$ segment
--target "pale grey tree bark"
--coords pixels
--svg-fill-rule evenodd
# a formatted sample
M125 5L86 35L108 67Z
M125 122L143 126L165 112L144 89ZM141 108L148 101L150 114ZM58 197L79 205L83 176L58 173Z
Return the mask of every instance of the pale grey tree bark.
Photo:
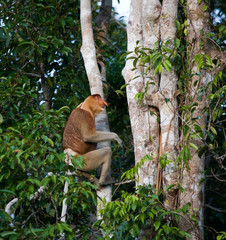
M141 158L148 154L153 154L154 159L142 167L139 173L139 180L136 184L152 184L159 188L161 179L163 189L172 184L176 185L166 194L165 206L173 209L184 204L191 202L192 208L197 214L199 225L196 229L192 223L182 218L180 224L180 228L186 232L190 233L193 239L202 239L203 217L203 185L199 185L202 177L201 171L204 169L204 161L198 157L197 151L191 150L192 159L189 163L190 169L189 173L185 168L180 172L175 161L180 151L179 143L178 104L175 98L177 91L177 83L178 79L173 67L168 73L166 69L162 69L160 78L154 75L154 69L150 70L148 76L144 76L145 67L140 67L133 71L133 59L128 59L123 70L123 74L127 87L127 96L131 125L134 141L135 163L139 162ZM140 0L142 1L131 0L130 13L127 31L127 52L134 51L138 40L141 47L153 48L157 40L162 43L171 40L172 45L176 35L176 27L175 23L177 16L178 0L164 0L161 2L157 0ZM196 0L187 0L188 12L188 20L189 24L187 41L192 44L192 56L187 60L192 61L192 57L200 52L199 45L201 37L200 30L204 29L208 30L207 21L208 16L203 11L203 4L199 5ZM144 91L147 81L151 78L155 85L149 85L147 92L144 107L135 101L136 94ZM159 169L157 173L158 157L163 154L167 154L167 159L171 161L164 170ZM200 115L199 125L205 125L205 117L202 112L206 100L204 96L196 111L196 115ZM185 194L178 194L178 182L181 180L185 190ZM187 96L194 94L194 101L197 101L197 90L193 89L193 83L189 88L195 93L187 92ZM208 83L209 76L205 73L200 81ZM156 115L160 115L160 125L156 120ZM199 141L194 143L200 148ZM150 116L150 111L157 114ZM196 72L195 64L192 71ZM154 141L150 141L151 134ZM180 173L183 179L179 179ZM199 14L203 16L200 19Z
M93 30L92 25L92 21L91 0L82 0L80 3L80 15L82 35L82 44L81 51L84 61L86 71L89 82L91 94L100 94L104 100L103 81L106 81L106 68L105 64L101 63L101 71L99 70L98 65L97 54L97 50L95 46ZM110 14L112 5L112 0L103 0L100 12L98 18L97 23L100 31L102 42L107 36L107 32L109 23L108 14ZM110 131L109 126L108 119L106 111L104 111L98 115L96 119L96 126L97 130L106 131ZM98 199L98 207L97 212L102 207L102 203L101 199L105 198L107 202L111 200L112 191L112 187L109 185L97 191ZM110 146L110 142L98 143L98 147Z
M157 163L159 144L159 125L157 121L158 111L155 106L147 106L143 107L135 101L135 95L140 92L144 92L145 86L149 78L142 77L144 69L140 67L133 71L133 59L127 60L122 73L126 83L127 83L127 97L132 131L134 143L135 163L138 163L142 158L148 154L153 154L153 161L147 162L143 165L139 172L139 177L138 184L155 184L155 180L157 172ZM160 4L156 1L135 1L131 0L130 13L127 30L127 51L134 51L137 41L139 41L139 45L144 46L145 42L149 46L154 44L159 38L159 29L155 21L158 20L161 11ZM148 88L148 94L157 91L158 78L154 76L153 81L157 84L152 88ZM151 110L156 114L149 115ZM151 134L153 141L149 139ZM148 38L152 34L152 39Z
M157 178L157 160L160 154L167 153L169 159L175 160L177 153L174 147L178 145L178 138L177 102L174 98L174 94L176 90L177 77L173 69L169 74L166 70L162 70L161 79L154 74L154 69L151 69L147 76L143 75L145 68L140 68L133 72L133 60L128 60L123 71L123 75L127 84L127 95L131 124L134 139L135 155L135 163L139 162L141 158L148 154L153 154L153 161L149 162L142 167L139 176L138 184L156 184L156 178L161 179L160 168ZM131 5L127 32L128 36L128 51L133 51L138 40L140 46L153 49L157 41L166 41L170 39L173 42L176 30L175 22L177 15L177 0L171 1L165 1L161 4L159 0L153 0L149 1L145 0L139 2L132 0ZM176 183L177 177L176 169L173 162L164 170L164 186ZM147 82L151 80L154 84L148 85L145 108L135 102L135 95L144 90ZM170 199L170 194L167 202L172 206L173 204ZM157 121L158 114L160 117L160 125ZM170 99L170 102L166 103L165 98ZM156 113L150 116L150 111ZM153 140L150 142L150 135ZM172 197L174 200L174 191Z

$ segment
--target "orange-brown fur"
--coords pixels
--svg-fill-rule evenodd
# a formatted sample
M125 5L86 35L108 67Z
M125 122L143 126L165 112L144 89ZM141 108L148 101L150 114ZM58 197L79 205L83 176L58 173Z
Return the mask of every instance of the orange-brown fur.
M63 149L71 148L74 152L76 152L80 154L84 154L90 151L92 151L96 149L96 143L92 143L84 142L82 134L82 127L88 128L90 132L94 132L96 131L94 118L93 118L89 112L85 110L80 108L75 108L72 112L69 118L64 131L63 138Z
M111 157L112 153L110 147L105 147L100 149L96 149L96 143L106 141L115 140L121 145L122 141L121 140L116 133L110 132L106 132L96 131L94 118L98 114L103 110L104 106L108 106L108 104L97 94L90 96L86 98L84 102L79 105L76 109L72 111L65 128L63 138L63 149L67 152L68 149L71 149L75 155L82 155L85 162L85 165L82 170L87 171L91 171L101 166L102 166L101 176L99 182L100 185L106 184L105 180L108 174L111 163Z

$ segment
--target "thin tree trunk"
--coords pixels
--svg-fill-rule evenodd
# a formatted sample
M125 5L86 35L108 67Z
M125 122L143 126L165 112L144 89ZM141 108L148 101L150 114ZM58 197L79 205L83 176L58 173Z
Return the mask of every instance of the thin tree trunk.
M102 98L104 98L103 85L103 81L106 81L106 66L103 59L100 65L101 67L101 72L98 67L97 52L95 46L92 24L91 0L82 0L80 3L80 9L81 13L80 15L81 21L82 39L82 43L81 52L83 57L87 75L89 81L91 94L100 94ZM103 0L99 15L98 16L97 22L99 29L99 33L98 37L101 38L104 44L107 37L107 32L110 18L109 18L111 10L112 4L112 0ZM108 202L111 201L112 193L112 187L109 185L104 187L97 192L98 198L98 202L97 213L103 206L102 199L104 199ZM107 114L105 110L98 115L95 122L97 130L106 131L110 131L109 126ZM98 143L98 149L106 146L110 146L110 141L106 142ZM98 218L100 216L97 214Z
M107 41L108 29L110 23L112 6L112 0L102 0L102 1L99 13L95 21L97 25L97 31L96 38L100 40L104 46L105 43L106 44ZM106 81L106 63L105 59L101 54L101 53L100 49L97 49L97 54L98 62L100 65L100 73L103 80Z
M103 82L105 75L101 75L98 66L94 39L92 25L92 19L91 0L82 0L80 3L80 16L82 36L82 44L81 51L84 61L84 63L89 82L91 94L100 94L102 98L104 98L103 87ZM112 191L112 186L107 186L102 188L97 192L98 198L98 202L97 213L102 207L102 199L106 199L107 202L111 201ZM106 110L101 112L96 119L96 129L103 131L109 131L109 127L107 115ZM61 217L64 222L66 220L64 216L67 210L67 206L65 200L64 200L63 204L62 213ZM99 142L98 147L110 146L110 141L101 143ZM65 183L65 187L64 192L66 194L68 190L67 183ZM111 1L107 0L107 6L111 5ZM91 220L96 217L90 216ZM105 34L107 34L105 29L103 29ZM105 69L102 71L105 73ZM104 26L107 27L106 23Z
M43 92L44 99L45 103L45 110L48 111L50 110L50 102L49 93L48 86L47 88L44 72L45 74L44 67L44 63L41 62L40 64L41 80L41 85Z

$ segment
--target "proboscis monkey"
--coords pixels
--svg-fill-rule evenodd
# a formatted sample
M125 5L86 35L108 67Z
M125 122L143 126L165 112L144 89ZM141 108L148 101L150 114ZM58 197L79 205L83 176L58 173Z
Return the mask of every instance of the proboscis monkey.
M99 94L94 94L96 95L91 95L85 99L85 101L75 108L70 115L68 121L64 130L63 139L63 148L65 153L74 153L71 155L83 156L85 163L84 167L80 170L87 171L91 171L96 169L102 165L101 173L98 185L105 185L105 180L108 174L111 163L111 159L112 153L110 147L105 147L100 149L96 149L97 143L103 141L116 140L121 146L122 142L116 133L112 132L108 132L96 131L95 124L95 116L101 112L108 104L101 98Z

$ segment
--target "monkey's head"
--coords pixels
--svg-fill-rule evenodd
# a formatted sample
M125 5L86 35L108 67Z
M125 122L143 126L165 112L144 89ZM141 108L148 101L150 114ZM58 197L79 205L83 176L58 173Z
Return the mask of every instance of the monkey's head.
M82 104L82 108L86 110L91 111L94 117L102 111L103 111L105 106L108 106L108 103L103 100L99 94L93 94L95 95L91 95L85 99L84 103Z

